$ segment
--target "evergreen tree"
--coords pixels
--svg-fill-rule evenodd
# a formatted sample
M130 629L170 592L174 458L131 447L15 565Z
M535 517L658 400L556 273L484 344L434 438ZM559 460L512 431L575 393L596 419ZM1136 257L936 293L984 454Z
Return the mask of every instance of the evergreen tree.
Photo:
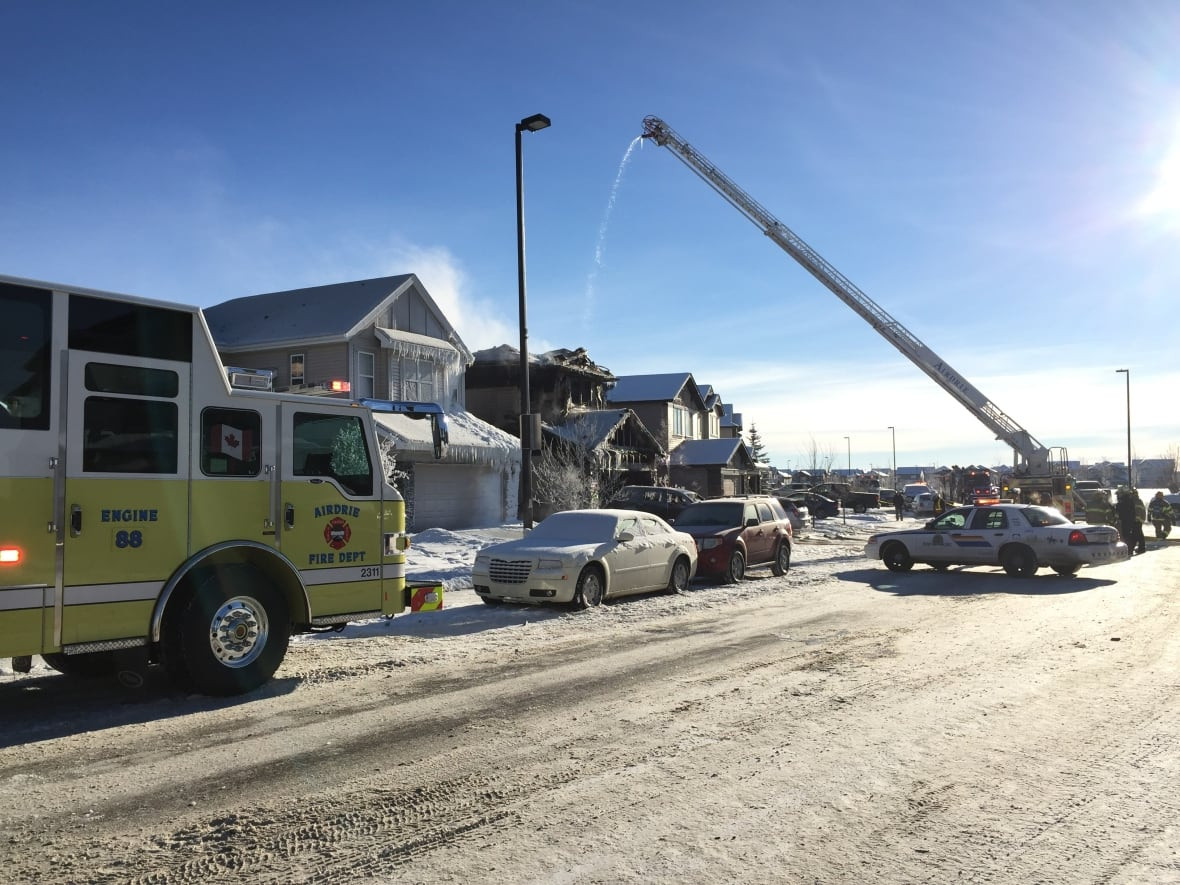
M751 452L752 458L756 465L768 463L768 457L767 453L755 424L751 423L748 433L748 446Z

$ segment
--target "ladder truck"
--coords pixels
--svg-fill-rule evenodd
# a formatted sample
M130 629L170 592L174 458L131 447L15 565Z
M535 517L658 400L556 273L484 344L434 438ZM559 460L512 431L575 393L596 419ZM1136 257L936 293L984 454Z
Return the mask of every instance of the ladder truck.
M1012 474L1003 488L1006 497L1026 502L1054 506L1071 519L1073 511L1073 480L1068 471L1068 454L1064 447L1046 447L860 289L786 225L781 222L657 116L645 117L641 137L668 148L671 152L829 290L869 323L878 333L961 404L1003 442L1012 448L1015 461Z

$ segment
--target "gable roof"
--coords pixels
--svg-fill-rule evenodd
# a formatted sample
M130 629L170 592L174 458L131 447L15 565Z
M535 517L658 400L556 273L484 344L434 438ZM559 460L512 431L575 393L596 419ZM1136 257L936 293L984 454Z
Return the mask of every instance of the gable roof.
M705 403L691 373L674 373L618 376L615 385L607 394L607 401L613 404L648 402L670 402L675 400L686 387L690 387L690 396L695 399L698 407L704 409Z
M241 297L207 308L203 312L211 333L219 350L259 349L286 345L341 341L376 323L384 311L408 291L415 290L428 306L446 333L446 340L469 361L471 355L455 330L416 276L412 273Z
M662 447L642 423L632 410L624 408L612 410L589 410L569 415L563 424L545 424L544 429L555 436L593 451L609 441L611 437L619 427L628 422L633 423L634 429L649 441L653 450L663 453Z
M748 450L740 438L722 438L724 439L685 440L670 453L669 464L675 466L695 466L730 465L740 461L745 466L753 467L753 462Z

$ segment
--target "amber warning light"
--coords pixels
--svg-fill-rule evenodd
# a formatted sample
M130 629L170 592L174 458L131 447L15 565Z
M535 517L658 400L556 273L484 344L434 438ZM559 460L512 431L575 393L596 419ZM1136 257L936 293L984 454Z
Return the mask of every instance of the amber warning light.
M0 565L10 565L19 563L21 558L21 553L19 548L11 547L0 547Z
M333 380L330 385L330 389L334 392L350 392L350 381Z

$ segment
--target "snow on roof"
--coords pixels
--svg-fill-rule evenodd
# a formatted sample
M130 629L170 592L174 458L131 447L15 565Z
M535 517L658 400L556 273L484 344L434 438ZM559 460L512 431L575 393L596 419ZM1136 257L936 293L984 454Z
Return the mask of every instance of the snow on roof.
M205 309L203 313L218 347L258 346L273 342L338 337L344 336L383 301L411 281L412 273L394 276L241 297Z
M618 376L614 388L607 393L607 402L616 403L641 402L669 402L676 399L685 385L691 383L695 386L691 373L680 372L674 373Z
M660 449L659 445L630 409L618 409L614 410L590 410L569 416L563 424L557 425L544 424L547 431L560 438L592 450L607 442L618 427L634 417L637 429L643 430L655 449Z
M745 447L740 438L725 438L727 439L685 440L670 453L669 464L676 466L701 466L727 464L734 458L738 447Z
M375 332L382 346L400 356L412 359L426 359L456 368L461 366L462 358L457 348L442 339L410 332L380 327L376 327Z
M447 452L441 463L466 463L489 464L501 467L520 459L520 440L465 411L446 413L449 441ZM397 452L424 452L433 454L433 443L430 421L400 414L375 412L373 416L379 428L393 437Z

